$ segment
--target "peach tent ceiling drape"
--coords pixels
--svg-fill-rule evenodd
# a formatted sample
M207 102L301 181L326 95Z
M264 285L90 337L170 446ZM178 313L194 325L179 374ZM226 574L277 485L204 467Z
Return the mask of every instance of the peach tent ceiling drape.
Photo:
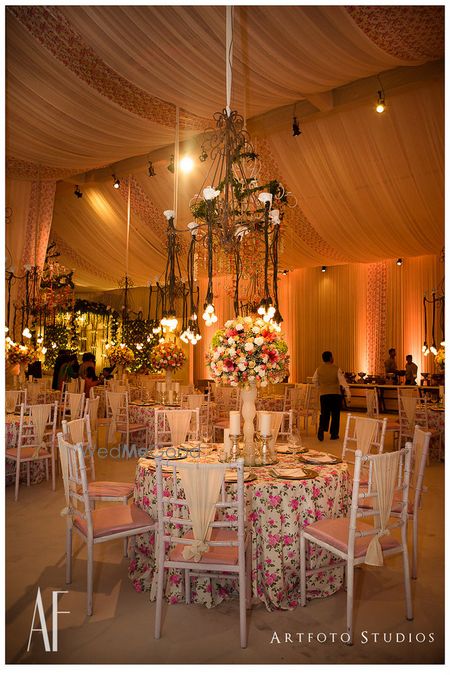
M283 167L284 178L297 199L304 213L320 235L349 261L371 261L400 256L417 256L425 253L438 253L444 244L443 213L444 182L443 93L441 82L431 82L413 90L397 91L390 97L386 114L373 119L373 110L367 105L335 112L316 120L306 120L300 144L294 150L289 132L273 134L269 140L277 163Z
M225 25L223 7L106 7L24 7L7 7L8 52L7 59L8 156L56 167L84 170L155 149L172 142L176 104L188 111L186 124L190 126L189 136L224 105L225 85L224 53ZM413 66L442 57L442 14L435 8L403 8L404 22L390 16L388 7L383 11L380 36L362 16L355 22L346 7L268 7L239 7L235 8L234 105L248 117L285 105L292 105L303 98L400 66ZM274 70L272 47L277 46L277 66ZM376 44L376 37L382 37L382 47ZM398 44L398 33L405 38Z

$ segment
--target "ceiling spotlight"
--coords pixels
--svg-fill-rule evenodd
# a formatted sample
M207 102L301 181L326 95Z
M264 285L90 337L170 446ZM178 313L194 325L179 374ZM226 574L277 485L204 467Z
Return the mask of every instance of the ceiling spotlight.
M180 168L183 173L190 173L192 170L194 166L194 162L192 158L190 156L186 155L181 159L179 164Z
M328 268L324 265L323 267L322 265L321 272L324 273L325 273L327 269Z
M382 114L385 110L385 102L384 91L379 89L378 94L378 99L376 107L376 112Z
M396 262L397 267L398 266L402 266L403 264L403 260L402 258L398 258Z
M174 155L172 154L170 158L170 161L168 166L167 167L168 170L172 173L176 172L175 171Z
M300 129L299 124L295 115L294 115L293 119L292 128L292 134L295 138L295 136L299 136L302 133Z
M82 198L83 194L80 190L78 185L75 186L74 195L78 198Z
M120 187L120 179L116 178L115 174L112 175L112 176L114 180L113 187L115 189L119 189Z
M147 173L148 177L152 177L156 175L153 165L153 164L149 159L148 164Z

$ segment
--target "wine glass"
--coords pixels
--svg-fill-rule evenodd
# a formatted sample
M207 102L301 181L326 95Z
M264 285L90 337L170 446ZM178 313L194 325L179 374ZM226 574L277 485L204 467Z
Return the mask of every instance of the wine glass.
M297 429L294 429L289 433L288 438L288 448L292 451L293 455L301 446L302 442L300 434Z
M211 431L210 426L206 424L201 426L201 439L205 446L205 450L209 450L210 449L211 437Z

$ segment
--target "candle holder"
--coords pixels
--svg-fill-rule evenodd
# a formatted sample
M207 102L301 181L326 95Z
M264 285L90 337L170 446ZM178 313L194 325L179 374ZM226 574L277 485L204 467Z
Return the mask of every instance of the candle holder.
M231 442L230 457L230 461L233 462L237 461L240 455L240 451L239 442L242 438L242 436L240 435L231 435L231 433L229 437Z
M272 450L271 443L272 435L262 436L260 433L259 437L260 441L260 461L262 466L270 465L278 463L275 453L275 449Z

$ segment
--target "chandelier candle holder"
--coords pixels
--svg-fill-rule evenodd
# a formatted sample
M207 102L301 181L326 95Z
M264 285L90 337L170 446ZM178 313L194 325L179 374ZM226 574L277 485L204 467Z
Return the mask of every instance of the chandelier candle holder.
M244 420L244 455L254 455L254 443L257 389L272 384L282 382L289 374L289 360L287 345L280 331L279 325L272 321L266 321L262 318L249 316L227 321L224 328L216 332L213 337L211 347L206 357L212 376L217 384L228 386L240 386L243 401L242 412ZM230 434L236 432L230 412Z

